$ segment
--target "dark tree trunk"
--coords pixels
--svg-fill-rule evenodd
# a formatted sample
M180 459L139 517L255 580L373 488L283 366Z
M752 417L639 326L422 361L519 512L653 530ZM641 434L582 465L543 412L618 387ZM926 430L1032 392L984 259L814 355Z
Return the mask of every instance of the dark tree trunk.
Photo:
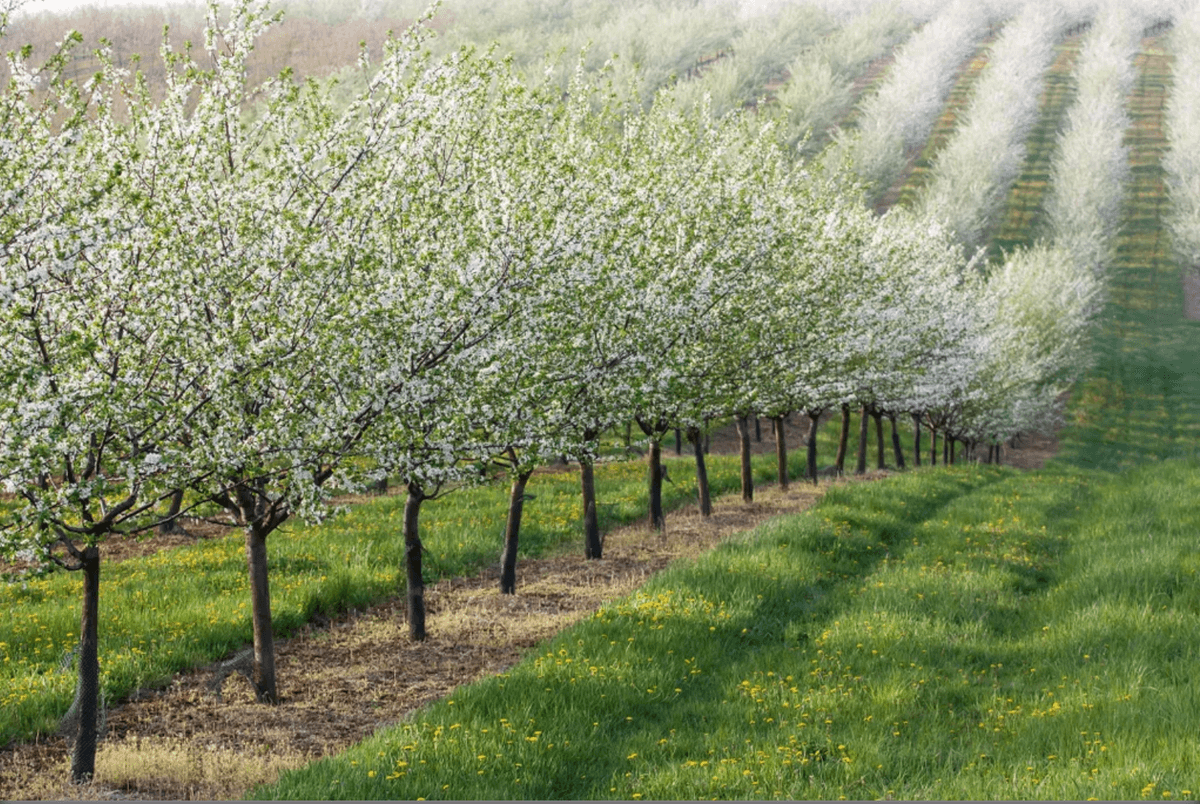
M813 412L808 412L809 420L809 426L806 443L806 453L807 475L813 485L817 485L818 481L817 457L817 436L820 411Z
M682 433L679 427L674 428L675 444L675 452L676 456L682 456Z
M165 519L159 524L158 531L160 535L184 534L186 532L179 521L179 516L182 506L184 495L184 491L181 489L176 491L172 494L169 508Z
M914 426L914 463L915 467L921 467L921 418L920 414L912 414Z
M755 427L755 442L761 444L762 440L761 421L759 417L755 415L754 419Z
M501 557L500 590L502 594L515 594L516 570L520 528L526 496L525 492L528 481L533 473L532 469L521 472L514 469L514 475L510 493L510 498L504 538L504 544Z
M255 688L257 699L260 703L278 704L272 618L268 574L268 561L266 541L269 532L259 523L254 522L246 527L246 552L251 591L254 658L251 680Z
M906 470L906 464L898 431L897 418L895 413L889 413L888 415L891 425L891 436L893 451L898 470Z
M943 438L943 465L948 466L952 463L952 451L953 437L947 434Z
M749 417L740 415L736 420L736 427L740 444L741 472L741 486L742 498L744 502L753 502L753 480L751 460L751 452L749 426Z
M420 485L410 481L407 486L408 492L405 505L403 527L405 546L406 577L409 636L411 641L424 641L427 635L425 622L426 617L422 560L423 547L419 534L419 517L420 507L426 497Z
M602 555L602 543L599 531L594 476L594 468L593 461L586 457L581 460L581 483L585 548L585 558L590 559L600 559Z
M880 471L886 469L885 454L885 445L882 419L883 417L882 413L876 409L872 409L872 414L875 424L877 447L877 467Z
M81 561L84 578L81 612L81 633L78 662L78 685L76 697L78 704L78 731L72 753L71 772L72 783L81 784L90 781L95 771L95 758L98 739L99 691L98 636L98 601L100 577L100 563L99 548L95 545L84 548Z
M859 431L859 438L857 456L856 469L855 474L860 475L865 474L867 461L867 445L869 429L869 415L868 408L865 404L861 410L861 419Z
M687 436L693 447L696 465L696 475L698 491L698 501L701 515L705 518L712 515L712 507L707 472L703 440L698 428L689 428Z
M623 437L624 447L628 448L631 446L632 428L632 421L626 423L624 435ZM591 438L586 440L592 440Z
M938 444L938 440L937 429L930 425L930 438L931 442L930 453L930 462L931 466L937 466Z
M838 476L844 475L845 469L845 461L851 424L851 417L850 406L844 402L841 407L841 426L839 438L838 448L835 461L835 471Z
M658 439L651 437L648 455L648 494L649 500L648 523L650 528L661 532L665 531L665 517L662 498L663 476L664 478L661 450L661 443Z
M995 449L995 465L1002 465L1002 451L1003 443L997 443Z
M789 486L789 476L785 424L784 416L777 416L772 419L776 444L777 469L779 486L783 490L787 490Z

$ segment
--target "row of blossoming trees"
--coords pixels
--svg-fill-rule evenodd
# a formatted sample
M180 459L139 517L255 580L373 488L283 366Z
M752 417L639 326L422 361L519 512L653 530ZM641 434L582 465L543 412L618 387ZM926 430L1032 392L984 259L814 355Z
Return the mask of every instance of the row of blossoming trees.
M591 468L600 434L633 419L651 442L651 515L661 525L659 445L668 431L681 427L697 445L707 423L723 417L810 415L809 472L816 477L815 423L822 412L854 404L913 417L956 438L991 443L1046 422L1059 392L1085 362L1089 299L1039 288L1019 260L993 274L969 259L941 226L899 211L879 219L844 170L818 170L792 158L788 134L767 117L713 116L704 104L682 112L665 92L647 108L638 89L577 76L568 93L528 88L506 62L468 50L433 59L420 23L390 42L362 95L339 112L320 86L281 79L247 87L245 61L271 17L262 1L240 0L223 22L213 5L204 45L216 66L211 71L164 47L169 92L157 102L139 78L110 65L83 85L55 77L71 48L40 70L12 58L13 80L1 97L0 202L0 474L6 494L0 536L5 551L54 561L85 576L74 778L93 773L98 675L96 641L100 545L110 534L146 532L197 505L221 507L244 529L252 598L255 685L261 701L277 701L267 565L267 539L290 517L321 518L332 488L357 488L387 475L404 482L409 621L413 639L425 635L418 517L423 502L479 475L480 464L502 463L514 484L501 585L512 592L523 485L540 461L566 453L582 465L586 555L602 556Z

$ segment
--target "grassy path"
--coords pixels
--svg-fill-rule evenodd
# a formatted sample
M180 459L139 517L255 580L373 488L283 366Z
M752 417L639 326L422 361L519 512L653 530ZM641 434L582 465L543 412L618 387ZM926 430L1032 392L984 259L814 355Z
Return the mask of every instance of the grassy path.
M998 223L989 250L989 258L994 261L1002 261L1004 253L1022 246L1029 247L1046 232L1041 231L1042 205L1048 192L1051 178L1051 164L1056 151L1059 133L1074 95L1073 69L1080 52L1085 33L1076 33L1059 43L1055 60L1047 71L1040 105L1041 111L1039 120L1027 141L1025 165L1009 193L1001 219Z
M1120 481L1082 472L1017 473L1011 470L968 468L912 473L869 485L835 489L809 514L774 521L691 565L673 569L544 645L507 673L466 688L343 754L314 764L261 791L266 797L324 799L734 799L892 798L907 799L1151 798L1190 797L1200 770L1194 724L1200 701L1190 670L1199 656L1195 640L1178 640L1200 629L1200 605L1190 533L1200 520L1190 502L1197 488L1195 467L1176 463L1167 477L1151 471ZM1156 528L1153 552L1125 537L1134 526ZM1151 506L1129 491L1144 493L1150 480L1156 492Z
M981 41L975 53L962 65L954 85L925 145L910 156L910 163L899 179L883 194L874 207L881 212L897 204L911 204L925 182L935 158L949 140L958 124L958 116L969 106L975 86L989 61L991 47L999 36L998 27Z
M1160 37L1146 39L1139 60L1139 81L1129 105L1133 124L1127 142L1131 150L1132 179L1111 282L1111 301L1104 319L1097 364L1089 380L1081 386L1071 413L1072 427L1064 444L1064 457L1077 465L1117 470L1168 458L1197 456L1200 434L1200 323L1186 321L1183 314L1182 278L1172 256L1164 222L1167 204L1161 158L1167 145L1162 128L1164 104L1169 91L1171 59Z

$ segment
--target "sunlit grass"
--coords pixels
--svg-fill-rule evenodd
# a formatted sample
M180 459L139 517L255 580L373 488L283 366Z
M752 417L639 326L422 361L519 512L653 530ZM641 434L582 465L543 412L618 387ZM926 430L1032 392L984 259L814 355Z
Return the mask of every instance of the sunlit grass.
M809 514L776 521L690 565L678 567L541 647L507 674L468 688L342 755L289 774L262 795L287 798L453 799L948 798L1154 798L1191 796L1200 767L1194 728L1200 702L1188 670L1200 656L1200 596L1190 538L1200 520L1192 505L1198 466L1181 462L1119 478L1096 473L1047 471L1030 477L1002 469L961 468L919 473L832 492ZM1131 503L1149 486L1154 499ZM1151 539L1129 538L1148 527Z

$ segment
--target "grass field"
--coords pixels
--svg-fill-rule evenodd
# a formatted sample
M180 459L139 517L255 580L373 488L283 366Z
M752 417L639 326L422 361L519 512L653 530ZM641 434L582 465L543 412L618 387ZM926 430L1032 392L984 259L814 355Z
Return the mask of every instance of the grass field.
M1200 691L1193 674L1200 655L1199 512L1194 502L1200 489L1200 325L1183 320L1180 278L1162 234L1161 104L1169 85L1169 60L1154 40L1146 42L1130 140L1134 177L1094 370L1073 393L1059 459L1036 473L980 466L927 469L871 484L834 489L808 514L775 521L687 567L677 567L536 650L509 673L464 689L343 754L287 774L258 798L643 799L1189 799L1200 795Z

